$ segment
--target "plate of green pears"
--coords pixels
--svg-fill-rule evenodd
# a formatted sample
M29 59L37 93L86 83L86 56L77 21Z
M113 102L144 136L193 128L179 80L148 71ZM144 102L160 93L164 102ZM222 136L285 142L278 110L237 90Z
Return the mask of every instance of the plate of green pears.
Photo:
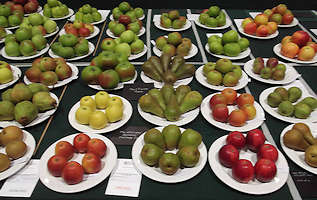
M142 174L153 180L164 183L176 183L188 180L196 176L204 167L207 161L207 150L205 145L202 140L202 136L196 131L192 129L188 129L180 128L175 125L169 125L165 127L158 127L150 129L138 137L132 148L132 158L135 165Z
M140 115L147 121L156 125L161 126L166 126L172 124L179 126L187 124L194 120L199 114L199 107L202 101L202 95L197 91L192 91L188 85L181 85L174 89L173 85L169 84L165 84L160 90L155 88L148 91L148 93L140 97L138 101L138 110Z
M274 117L283 121L292 123L296 123L303 122L301 123L312 122L317 122L317 98L310 94L309 93L301 82L297 80L292 83L288 85L283 85L283 87L272 87L265 90L260 94L259 99L260 103L264 110Z

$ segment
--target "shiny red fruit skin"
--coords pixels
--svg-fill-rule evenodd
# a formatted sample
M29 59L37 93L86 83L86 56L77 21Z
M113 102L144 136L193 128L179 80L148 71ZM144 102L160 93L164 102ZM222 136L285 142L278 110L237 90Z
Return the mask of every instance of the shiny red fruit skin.
M101 160L99 156L94 154L95 153L86 153L82 159L82 165L85 172L86 173L91 174L99 172L101 169Z
M227 144L230 144L234 146L239 150L245 147L246 143L246 139L242 133L238 131L232 131L234 132L230 132L226 139Z
M270 144L263 144L258 150L257 154L257 158L258 160L262 158L268 159L274 162L276 162L278 159L278 153L277 148Z
M74 148L73 148L72 144L68 143L70 142L65 141L61 141L57 143L55 147L55 155L59 155L64 157L68 160L70 160L73 156L74 152Z
M105 155L107 148L106 144L100 139L96 138L92 138L94 139L89 140L87 147L87 151L88 153L92 152L90 153L95 153L97 155L101 158Z
M239 159L239 152L233 145L227 144L228 145L224 145L219 151L218 154L218 158L221 164L226 167L231 168Z
M75 161L71 161L67 163L63 169L62 174L62 176L64 180L67 184L71 185L79 183L83 180L84 171L83 167L77 162Z
M261 182L269 182L275 177L277 170L276 166L274 162L268 159L263 159L265 158L258 160L254 167L255 169L255 173L256 179L260 181Z
M221 122L227 122L227 120L229 116L229 110L227 106L223 104L219 104L215 105L212 111L212 115L215 120Z
M265 137L262 131L258 129L253 129L248 132L246 138L246 144L248 148L249 149L254 152L257 152L259 147L265 143Z
M73 145L77 152L82 153L86 153L87 151L87 147L88 143L91 138L88 135L83 133L80 133L74 137L73 141Z
M249 160L244 159L240 159L233 165L232 170L232 174L233 178L239 182L243 183L247 183L252 180L254 179L255 174L255 170L252 164Z
M67 162L66 158L62 156L54 155L48 160L47 165L48 170L50 173L52 175L56 177L60 177L62 173L62 171Z

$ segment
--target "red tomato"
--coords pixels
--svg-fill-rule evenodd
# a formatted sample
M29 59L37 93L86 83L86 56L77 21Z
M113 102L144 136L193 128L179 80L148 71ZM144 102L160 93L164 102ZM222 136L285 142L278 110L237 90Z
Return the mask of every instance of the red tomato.
M83 133L79 133L81 134L76 135L73 140L73 142L74 148L78 151L76 152L83 153L87 152L87 146L88 142L90 139L91 138L87 135Z
M268 159L274 162L276 162L278 158L278 153L277 148L270 144L263 144L258 150L257 154L257 158L258 160L262 158Z
M220 163L226 167L227 167L231 168L239 159L239 151L233 145L227 144L228 145L224 145L220 150L219 149L218 156Z
M55 147L55 155L59 155L64 157L68 160L70 160L73 156L74 152L74 148L73 148L72 144L68 143L70 142L65 141L61 141L57 143Z
M62 171L67 162L66 158L62 156L56 155L54 155L48 160L47 165L48 170L52 175L56 177L60 177L62 173Z
M230 132L226 139L227 144L230 144L236 147L238 150L244 148L245 144L246 144L246 140L244 136L241 132L237 131L232 131L234 132Z
M100 157L93 153L86 153L82 159L82 165L84 169L85 173L90 173L88 174L95 173L96 173L100 171L101 169L101 161Z
M87 147L87 152L90 153L90 152L95 154L99 156L101 158L105 155L107 148L106 144L100 139L94 138L90 140L89 141Z
M257 152L259 147L263 145L265 141L265 137L262 131L258 129L255 129L251 130L247 133L246 140L247 147L252 151L255 152Z
M265 158L258 160L256 164L255 165L255 171L256 179L262 182L270 182L275 176L277 171L276 166L274 162L268 159L263 159Z
M71 161L66 164L62 171L62 176L65 182L70 185L76 184L82 181L83 180L84 170L82 166L77 162L75 161Z
M243 183L247 183L253 179L255 174L254 173L254 168L252 164L249 160L244 159L240 159L234 164L232 168L232 172L233 178L239 182Z

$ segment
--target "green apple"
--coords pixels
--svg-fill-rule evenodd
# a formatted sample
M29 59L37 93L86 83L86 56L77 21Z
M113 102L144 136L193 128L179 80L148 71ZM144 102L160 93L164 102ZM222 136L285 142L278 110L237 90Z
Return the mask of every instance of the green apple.
M125 2L121 2L119 5L119 8L122 13L125 13L131 9L131 7L129 3L124 1Z
M76 44L74 48L75 52L76 55L78 56L82 56L88 54L89 50L89 48L88 44L84 43L80 43Z
M82 19L84 23L93 23L94 21L92 14L88 13L83 15L83 19Z
M115 41L113 40L115 39L110 38L107 38L103 39L103 40L101 44L101 49L104 50L108 50L113 51L116 45Z
M209 17L210 16L206 13L201 13L199 17L199 22L202 24L206 24L206 22Z
M134 22L129 24L128 23L127 29L132 31L136 34L138 34L140 30L140 26L138 22Z
M115 70L111 69L107 70L106 70L99 75L98 77L98 81L101 87L107 89L111 89L117 87L118 84L120 80L120 78L118 74Z
M98 12L93 12L92 15L94 22L97 22L101 20L102 18L101 14L97 11Z
M43 15L46 17L50 17L48 18L52 17L52 9L50 8L44 8L43 11Z
M232 65L233 67L232 72L236 75L238 79L240 79L242 75L242 70L240 66L236 65Z
M41 50L45 48L47 43L47 42L46 38L42 35L40 34L38 34L32 37L32 42L34 43L37 50Z
M119 38L115 38L114 41L116 44L117 45L121 43L121 39L118 37Z
M116 20L118 20L118 18L121 17L119 16L123 14L119 8L120 7L115 7L112 11L113 18Z
M223 80L222 74L216 70L212 70L210 71L206 74L207 82L212 85L220 85L222 82L222 78Z
M213 17L217 17L220 11L220 8L217 6L211 6L207 12L209 15L209 16Z
M208 38L208 43L214 42L218 42L221 43L222 41L221 37L217 35L213 35Z
M85 15L81 12L77 12L75 15L75 20L82 21L83 21L83 16Z
M240 38L238 41L238 43L240 47L241 51L245 51L249 46L249 44L250 44L248 39L244 38Z
M4 16L0 16L0 26L3 27L8 27L9 25L7 18Z
M71 58L75 56L75 52L73 48L71 47L66 47L60 46L62 47L59 47L58 51L58 55L62 57L68 59L66 58Z
M46 32L45 28L41 25L37 26L33 26L32 29L32 36L34 36L38 34L43 35L47 34L46 33Z
M21 41L20 42L24 40L30 40L32 36L32 32L31 29L21 28L20 28L16 30L15 34L17 41Z
M116 53L121 53L126 55L129 56L131 55L131 49L129 45L130 44L125 43L121 43L117 45L116 46L114 50Z
M20 28L32 29L32 25L28 23L21 23L19 27Z
M110 21L108 25L109 30L112 32L113 32L113 29L117 23L116 21Z
M206 26L211 27L217 27L218 25L218 20L217 22L216 18L212 17L210 17L206 19L205 24Z
M232 87L236 86L239 80L237 76L236 76L234 72L229 72L225 74L223 78L223 82L224 86L228 87Z
M208 43L210 51L213 53L220 55L224 53L224 49L223 45L219 42L210 42L212 43Z
M238 42L239 37L237 32L235 30L231 30L223 34L222 39L222 43L224 44Z
M56 42L52 44L51 47L52 51L57 55L59 55L58 50L61 49L59 48L63 46L62 45L60 42Z
M218 21L218 26L224 26L226 23L226 16L224 15L219 15L216 17L217 23ZM222 12L223 11L219 12L222 13Z
M5 42L4 40L5 44L6 45L10 42L17 42L15 35L16 34L7 34L5 38Z
M92 14L93 12L97 12L98 11L97 8L93 7L91 9Z
M91 6L88 4L86 4L82 6L82 11L84 14L91 13Z
M0 84L4 84L9 82L13 80L13 74L11 70L7 68L0 68Z
M30 40L23 40L20 44L20 51L23 56L28 56L35 55L36 53L36 47L34 43Z
M47 0L47 2L48 6L53 7L55 7L59 5L57 0Z
M134 32L130 30L125 30L127 31L122 32L120 36L121 41L129 44L133 41L135 37L135 33Z
M56 18L60 18L64 16L63 9L61 9L58 5L57 7L53 7L51 13L52 11L52 17Z
M130 48L131 46L131 53L133 54L137 54L143 51L144 49L144 42L142 40L139 39L135 40L135 41L131 43Z
M144 14L144 12L142 8L138 7L134 9L134 11L136 15L137 18L141 18Z
M7 17L10 16L11 12L11 10L9 6L5 5L0 5L0 15L3 16Z
M57 27L57 25L55 21L51 20L47 20L44 24L44 27L47 33L51 33L55 31Z
M0 39L2 39L6 37L7 33L4 27L0 27Z
M6 44L5 47L5 51L8 56L12 56L17 57L21 55L20 51L20 47L18 43L16 42L10 42Z
M122 33L126 30L124 25L120 23L118 23L114 26L113 30L113 34L116 36L120 36L121 34Z
M102 71L99 67L95 66L88 66L84 68L81 73L81 79L87 83L90 84L98 84L98 77L102 72Z
M125 15L129 16L131 20L131 22L135 22L137 18L136 19L136 15L134 11L132 10L130 11L128 11Z
M9 25L12 26L16 26L20 24L21 24L21 18L19 16L15 15L10 15L8 18Z
M64 4L63 3L60 7L61 11L62 9L63 15L64 16L65 16L69 14L69 10L67 6Z
M118 64L115 68L115 70L118 74L120 78L120 81L123 82L128 81L134 78L136 72L135 71L135 67L130 62L126 61L127 62L122 62Z
M43 16L38 13L33 13L28 16L28 20L31 24L33 26L42 25L43 23Z
M228 72L232 71L233 68L232 63L229 59L223 58L218 60L217 59L216 66L216 70L224 74Z
M240 46L238 43L226 43L224 46L224 54L228 56L234 57L239 55L241 51Z
M72 34L65 34L60 36L58 41L65 47L71 47L75 46L78 41L78 38Z

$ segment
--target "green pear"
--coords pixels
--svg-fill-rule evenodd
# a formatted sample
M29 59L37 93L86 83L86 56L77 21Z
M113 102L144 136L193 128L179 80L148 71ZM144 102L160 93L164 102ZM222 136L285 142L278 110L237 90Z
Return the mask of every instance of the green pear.
M194 75L196 69L194 65L192 64L183 64L183 65L179 67L175 73L175 74L177 78L178 79L182 79L186 78L191 77Z
M17 103L23 101L27 101L31 100L33 95L31 90L23 83L19 83L14 86L12 91L11 93L11 97L14 103Z
M180 109L181 113L185 113L196 108L201 105L202 99L202 95L197 91L189 91L191 92L187 93L182 102L180 105Z
M164 150L166 147L163 135L160 131L154 128L153 128L149 130L145 133L144 138L144 142L147 144L154 144L158 146L159 147Z
M33 95L32 102L38 109L40 113L41 112L42 112L53 109L54 108L58 105L57 104L56 100L52 97L51 97L49 92L41 91L42 92L37 92L37 93Z
M175 121L179 120L179 118L181 114L177 100L176 95L174 94L172 94L168 103L165 110L164 111L165 118L169 121Z
M279 104L278 109L278 113L282 115L282 116L286 116L288 117L293 115L294 111L294 107L290 101L283 101Z
M301 97L302 93L301 89L297 87L292 87L288 89L288 100L293 103L295 102Z
M162 81L162 77L159 73L155 68L153 64L152 63L152 62L148 61L148 60L144 62L142 66L142 70L146 76L147 76L153 79L153 80L161 82Z
M176 91L175 92L178 104L182 104L181 103L186 95L188 93L192 90L191 89L188 85L179 85L176 89Z
M141 152L141 157L144 163L150 166L154 166L154 165L158 164L160 158L164 152L161 148L154 144L145 144L142 149Z
M288 99L288 92L285 88L281 87L279 87L275 89L274 92L276 92L281 97L282 101L287 101Z
M164 72L167 72L168 71L171 60L171 55L166 53L163 53L160 57L160 59L163 69Z
M299 102L302 103L306 104L311 107L312 111L313 110L317 108L317 99L313 97L305 97L304 99Z
M169 125L165 127L164 127L162 131L163 136L165 141L166 147L169 150L173 150L178 147L177 146L181 137L181 132L178 126L174 125Z
M5 101L0 101L0 121L2 121L13 120L14 118L14 107L15 107L13 103L9 101L7 101L3 100Z
M3 101L9 101L13 103L14 103L11 97L11 94L13 89L11 88L9 89L8 89L1 94L1 97Z
M189 167L194 167L198 162L200 157L200 153L197 146L184 146L184 147L180 149L177 153L177 157L178 156L180 161L182 165L182 166Z
M194 130L189 128L190 129L187 129L182 133L178 146L179 149L182 149L183 147L192 145L198 147L200 145L202 141L202 137L200 133Z
M294 106L294 113L295 117L301 119L305 119L309 117L311 112L312 112L312 110L310 106L304 103L299 103Z
M166 109L166 105L164 101L164 99L160 90L155 88L150 90L149 90L148 94L157 101L161 108L164 110Z
M38 92L45 91L43 92L48 92L49 90L49 89L46 85L39 83L32 83L28 85L27 86L31 91L33 95Z
M171 175L175 174L180 167L180 161L177 155L173 153L164 153L159 160L159 166L163 173L168 174L166 175Z
M159 73L162 77L164 73L162 64L161 63L160 58L159 58L156 56L152 56L147 60L150 61L158 73Z
M165 85L161 88L160 92L161 91L165 104L168 104L171 97L175 92L173 86L170 84L163 84Z
M185 62L185 60L183 56L177 55L172 59L172 61L170 67L171 71L175 73L178 69L181 65L182 66Z
M284 145L288 147L289 148L296 150L305 151L310 145L304 138L302 134L297 130L295 129L291 129L286 132L283 137L283 141Z
M142 96L141 96L139 100L139 104L141 108L144 112L148 112L163 118L164 116L164 112L162 108L160 106L156 101L155 99L151 97L152 96L147 94Z
M274 108L278 107L281 102L282 102L282 99L281 94L280 96L277 92L273 92L269 94L267 98L267 103L268 101L269 106Z
M25 126L31 122L36 118L38 114L38 110L36 106L29 101L23 101L16 104L14 111L15 120L22 125Z

